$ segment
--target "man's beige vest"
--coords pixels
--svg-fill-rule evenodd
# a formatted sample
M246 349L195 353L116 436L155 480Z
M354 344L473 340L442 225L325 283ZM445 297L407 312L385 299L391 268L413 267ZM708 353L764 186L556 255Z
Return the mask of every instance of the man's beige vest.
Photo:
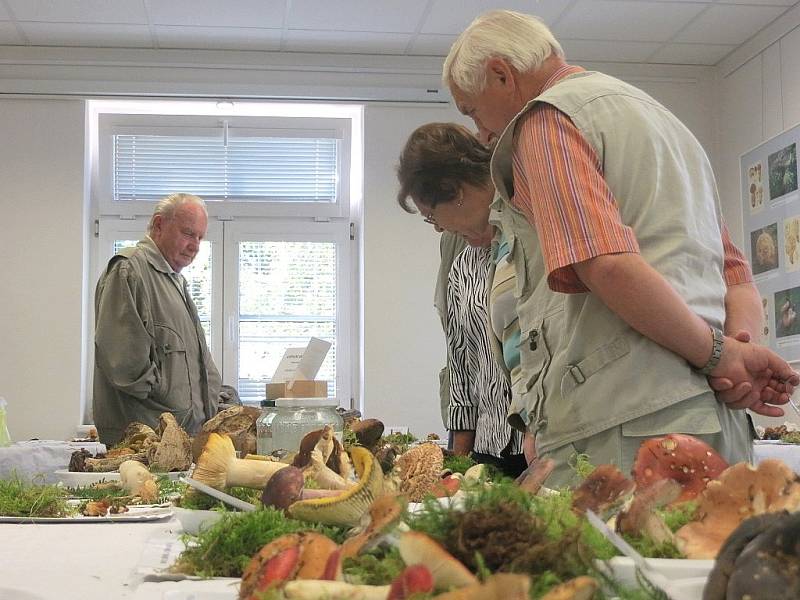
M622 221L634 230L643 258L671 283L693 311L713 326L722 327L725 317L723 263L718 194L709 160L696 138L675 116L641 90L601 73L584 72L569 76L528 103L503 132L492 159L492 176L498 192L491 219L502 227L510 245L517 278L518 313L521 331L521 377L512 383L514 396L509 417L511 424L535 432L540 453L589 436L698 395L710 392L706 379L692 370L685 360L638 333L608 309L601 299L590 293L561 294L549 290L536 228L509 202L513 192L512 156L515 130L519 118L539 102L549 103L570 117L597 154L605 179L618 203ZM713 402L698 403L696 419L720 427Z

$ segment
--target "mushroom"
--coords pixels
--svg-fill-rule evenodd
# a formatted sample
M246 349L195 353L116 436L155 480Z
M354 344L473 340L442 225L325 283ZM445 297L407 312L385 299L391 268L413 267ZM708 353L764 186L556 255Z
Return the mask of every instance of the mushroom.
M800 515L783 511L776 513L769 513L745 520L728 538L721 549L704 590L703 600L721 600L751 598L768 598L776 600L787 600L800 598Z
M555 468L555 460L548 458L537 458L519 475L515 481L522 489L528 492L532 495L536 495L542 487L547 478Z
M392 494L385 494L372 502L368 514L368 523L364 529L356 535L347 539L342 545L342 560L356 555L369 546L376 539L399 523L407 507L407 502L404 497Z
M402 534L398 544L399 553L407 566L419 564L424 565L430 570L437 588L458 588L474 584L479 582L472 572L434 540L421 532L409 531Z
M499 573L490 576L482 583L474 583L468 586L440 594L434 597L434 600L525 600L529 599L530 581L530 576L522 574Z
M192 476L194 479L220 490L229 487L239 486L260 489L264 487L271 476L290 465L274 461L238 459L231 439L227 436L215 433L211 433L205 448L198 460Z
M149 426L139 422L132 422L128 424L123 432L122 439L116 446L118 448L130 448L135 453L146 451L151 445L159 440L158 434Z
M423 565L412 565L406 567L391 583L390 590L386 600L405 600L416 594L426 594L433 591L434 583L432 575L429 569Z
M582 514L590 509L605 519L630 497L635 488L635 484L623 475L616 466L607 464L598 466L578 487L573 493L572 507L575 512Z
M125 461L119 467L121 486L129 493L135 496L139 496L144 503L155 503L158 498L158 487L153 475L142 463L135 461Z
M438 445L431 443L423 443L410 449L398 458L395 464L395 472L400 481L399 486L399 491L407 496L411 502L421 502L439 480L439 475L443 467L443 454L441 449Z
M359 444L370 449L376 445L382 436L385 428L383 422L377 419L372 418L356 421L350 424L350 429L354 433Z
M579 576L553 588L546 594L540 600L590 600L594 597L598 587L598 582L594 578L587 576Z
M160 440L150 445L147 450L148 463L153 470L159 472L182 471L188 470L192 462L191 440L186 432L180 426L172 413L165 412L160 415L159 424Z
M358 476L358 483L334 497L318 498L297 501L289 506L288 511L289 515L298 519L314 522L351 527L357 525L374 500L383 494L383 473L374 457L367 449L359 447L353 447L350 454Z
M339 581L296 580L288 582L282 590L283 596L286 600L385 600L390 590L390 586L357 585Z
M239 595L240 600L255 600L262 592L275 587L279 587L285 583L294 579L322 579L326 573L326 569L330 556L337 548L337 544L325 536L315 532L305 531L283 535L262 547L260 551L253 556L243 572Z
M647 440L641 444L633 468L633 476L638 488L642 489L661 479L673 479L681 485L683 491L674 503L679 503L695 498L706 486L708 482L714 479L728 467L727 462L710 446L701 440L686 434L671 434Z
M301 442L299 451L293 461L292 466L302 468L307 478L313 478L322 488L343 490L352 486L347 480L351 472L348 458L341 444L335 436L331 426L327 425L322 429L310 432L304 436Z
M293 503L302 499L338 496L342 490L316 489L304 489L305 479L303 472L296 467L288 466L273 474L267 482L261 497L262 505L271 506L277 509L285 511Z
M681 485L671 479L663 479L636 493L630 506L618 515L616 521L616 528L619 533L632 535L640 537L645 536L657 543L674 542L674 536L662 517L655 512L656 509L672 502L679 496L682 490Z
M795 473L780 460L766 459L755 468L746 463L739 463L725 470L718 478L708 484L699 501L695 520L683 526L676 534L677 547L688 557L693 559L714 558L724 542L740 523L749 517L784 510L794 511L800 509L800 481Z

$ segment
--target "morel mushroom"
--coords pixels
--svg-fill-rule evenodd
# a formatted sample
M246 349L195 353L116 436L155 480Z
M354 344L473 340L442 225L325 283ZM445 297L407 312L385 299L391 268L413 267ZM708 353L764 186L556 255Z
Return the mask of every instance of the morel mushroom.
M399 479L399 491L408 496L411 502L421 502L424 497L430 493L440 478L440 473L443 467L443 454L441 449L438 445L431 443L424 443L410 449L398 458L395 463L395 471Z
M275 461L243 459L236 458L236 451L231 440L228 436L211 433L205 448L198 461L192 476L196 480L220 490L236 486L263 489L270 477L282 469L287 468L289 465Z

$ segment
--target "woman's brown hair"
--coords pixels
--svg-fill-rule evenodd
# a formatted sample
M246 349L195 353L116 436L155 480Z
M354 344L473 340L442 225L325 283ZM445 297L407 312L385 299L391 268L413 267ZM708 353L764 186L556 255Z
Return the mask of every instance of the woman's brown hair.
M452 201L457 197L462 186L468 184L477 187L485 187L491 185L490 168L491 152L466 127L453 123L430 123L419 127L410 135L400 156L397 172L400 188L397 195L397 201L404 210L410 213L416 212L409 201L413 200L432 208L439 204Z

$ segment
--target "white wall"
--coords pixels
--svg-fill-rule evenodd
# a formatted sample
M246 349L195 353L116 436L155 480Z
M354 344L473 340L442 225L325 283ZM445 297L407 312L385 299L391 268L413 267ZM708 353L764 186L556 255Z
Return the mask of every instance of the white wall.
M84 299L83 278L84 212L84 108L81 100L1 100L0 105L0 129L3 139L0 149L0 213L3 222L0 246L0 392L9 402L8 424L13 439L41 438L64 439L73 434L80 420L82 329Z
M721 67L717 88L718 120L718 146L716 171L723 203L723 212L731 228L733 238L741 244L746 238L742 229L742 202L740 196L740 159L741 155L781 132L800 123L800 27L800 6L782 19L782 30L766 32L764 40L754 40L761 43L744 49ZM768 425L782 424L787 418L794 422L800 421L797 415L789 409L785 418L769 419L757 418L758 423Z
M10 426L15 439L34 437L64 438L72 434L79 420L81 389L81 328L93 294L93 282L83 285L85 211L84 206L84 115L81 101L0 99L0 124L8 142L0 149L0 170L4 193L0 207L6 223L0 245L2 251L0 339L5 345L0 362L0 394L10 399ZM437 372L444 360L443 336L431 303L438 260L438 238L418 216L405 214L396 203L396 159L408 135L416 126L429 121L463 119L448 105L372 103L365 110L364 263L364 407L367 415L382 418L387 425L407 426L417 435L443 431L439 413ZM633 65L594 65L642 87L678 114L710 151L714 141L708 69L687 67L644 67ZM41 80L15 78L34 76L35 71L0 64L0 94L17 91L70 92L73 79L85 94L94 81L103 90L114 84L140 87L145 92L164 88L163 81L179 81L194 92L211 94L221 86L218 81L203 83L204 70L196 68L146 69L141 63L141 55L135 52L137 78L118 75L103 84L102 73L85 66L78 74L50 66ZM380 96L410 82L423 88L437 85L439 62L418 60L399 68L385 63L388 58L382 57L369 69L332 78L339 89L347 89L349 81L367 90L372 70ZM256 57L246 54L249 67L238 79L226 70L236 92L268 96L270 77L253 69ZM102 58L128 59L128 54L115 51ZM146 79L151 71L163 80L152 84ZM309 81L318 83L314 70L306 71ZM281 78L282 90L294 83Z

